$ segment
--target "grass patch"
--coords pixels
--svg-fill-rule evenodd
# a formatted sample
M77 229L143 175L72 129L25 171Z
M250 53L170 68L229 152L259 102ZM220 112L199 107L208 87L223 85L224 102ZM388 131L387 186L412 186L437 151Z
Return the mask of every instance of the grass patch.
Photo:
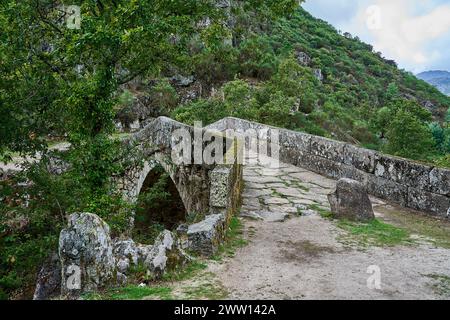
M426 238L425 241L439 247L450 249L450 225L449 221L428 216L405 210L389 210L380 207L376 209L381 212L389 221L398 226L407 230L412 234L416 234Z
M224 243L219 246L218 251L211 259L217 261L221 261L224 256L229 257L233 257L235 254L237 249L246 246L248 242L243 236L243 226L241 221L238 217L233 217L230 222L229 228L226 234Z
M332 212L319 206L318 204L312 204L308 206L308 209L311 210L318 212L321 217L327 219L333 219L333 215Z
M142 287L138 286L137 283L145 283L150 281L153 279L148 279L146 267L142 266L136 266L131 271L131 278L135 284L120 288L114 288L98 293L88 293L83 295L83 299L90 300L141 300L144 298L151 298L161 300L171 300L173 299L171 283L191 279L207 268L206 264L199 261L193 261L183 268L178 270L166 273L161 280L151 285ZM212 288L208 289L212 292Z
M427 275L427 276L435 281L432 285L433 290L440 296L447 297L445 298L450 297L450 277L446 275L434 274Z
M344 236L343 240L346 242L355 242L360 245L365 247L373 245L374 246L379 246L383 247L411 243L410 234L407 230L385 223L377 219L375 219L367 223L362 223L345 220L338 221L337 226L342 229L348 232L348 236Z
M118 133L120 132L111 134L111 138L114 140L123 140L128 138L132 136L134 134L125 132L122 132Z
M82 298L86 300L141 300L147 297L152 297L156 299L167 300L172 299L172 289L168 287L160 286L150 286L142 287L130 285L126 287L110 289L106 291L98 293L89 293L85 294Z
M186 223L189 225L198 223L205 219L206 217L204 213L192 212L191 212L187 214L186 219Z
M287 196L286 195L281 193L277 191L275 190L277 189L272 189L272 196L280 198L287 199Z
M378 219L375 219L367 223L355 222L347 220L337 220L337 226L341 229L345 230L347 234L340 237L341 242L348 244L357 244L364 247L373 246L378 246L385 247L394 246L402 244L410 244L413 242L410 238L410 232L407 230L384 222ZM330 220L334 219L332 212L315 204L307 206L309 209L318 212L322 218Z
M208 267L205 263L195 260L194 260L186 266L185 267L175 271L169 272L168 272L163 276L162 280L165 281L181 281L189 279L193 277L200 272L204 270Z

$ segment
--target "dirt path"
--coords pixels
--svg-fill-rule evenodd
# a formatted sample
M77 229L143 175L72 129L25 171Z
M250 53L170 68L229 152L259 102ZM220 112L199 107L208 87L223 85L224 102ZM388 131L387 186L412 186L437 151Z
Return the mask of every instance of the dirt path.
M303 169L284 164L278 169L269 169L260 165L246 166L244 172L245 188L243 196L242 214L244 221L245 236L249 241L248 245L238 250L235 256L221 263L211 263L208 269L227 291L229 299L450 299L450 250L436 245L429 241L424 241L423 234L421 240L409 245L398 245L391 247L370 246L366 247L348 240L350 234L337 226L337 222L326 219L319 214L328 210L327 194L333 189L336 182ZM412 213L403 209L392 207L377 199L372 199L377 217L390 221L407 221L398 218L404 216L411 220ZM450 244L450 239L445 238L450 232L448 223L421 217L420 226L427 224L435 228L446 227L443 232L445 244ZM370 267L380 271L381 289L369 289L367 283ZM413 238L418 239L418 235L412 234Z

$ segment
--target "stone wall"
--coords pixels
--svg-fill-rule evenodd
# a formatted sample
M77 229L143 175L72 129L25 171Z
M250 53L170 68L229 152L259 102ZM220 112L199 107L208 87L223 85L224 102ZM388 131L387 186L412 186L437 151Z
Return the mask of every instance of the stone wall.
M243 168L241 164L237 161L238 151L238 145L235 141L230 149L232 149L230 154L234 158L231 164L218 165L213 170L209 172L210 188L210 214L202 221L196 224L189 226L187 232L188 242L188 246L191 251L201 255L209 257L214 255L217 251L220 245L225 239L226 233L229 227L231 219L238 211L241 203L242 180Z
M232 216L236 213L239 207L242 181L242 166L237 162L238 150L238 145L235 140L226 138L222 131L214 128L194 128L165 117L160 117L152 121L142 130L134 135L130 140L125 142L128 146L136 145L135 151L131 152L133 158L129 167L123 175L114 178L117 189L121 191L126 199L131 202L136 201L147 176L156 165L160 164L170 176L176 186L187 212L205 215L206 219L198 224L190 226L186 231L189 238L189 246L191 250L209 256L213 254L224 237ZM212 140L223 139L223 154L227 164L175 164L172 160L172 152L175 142L172 133L178 129L182 129L191 136L192 142L195 134L200 133L208 137L214 137ZM211 141L206 139L202 143L203 151Z
M280 144L280 161L302 167L334 179L349 178L362 182L369 193L375 196L401 205L410 208L423 211L440 216L449 216L450 204L450 170L431 166L400 158L387 155L346 143L298 132L273 127L236 118L225 118L210 126L219 130L233 129L238 130L256 129L279 130Z

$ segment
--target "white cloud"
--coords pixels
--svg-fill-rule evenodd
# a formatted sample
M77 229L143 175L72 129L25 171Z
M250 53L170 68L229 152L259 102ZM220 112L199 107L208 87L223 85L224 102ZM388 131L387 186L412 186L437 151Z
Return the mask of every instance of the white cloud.
M373 44L375 49L380 51L393 58L402 62L407 65L417 65L418 69L422 65L430 62L436 55L427 50L427 44L437 38L444 35L450 31L450 5L440 5L430 12L419 15L414 15L414 5L411 0L377 0L372 3L379 8L380 16L380 28L373 28L368 30L374 40ZM362 21L366 21L371 18L366 11L360 10L354 19L357 24L361 24Z
M312 0L307 2L304 7L318 17L331 18L330 23L334 24L337 28L359 36L363 40L373 45L375 50L380 51L388 58L396 60L403 67L415 72L440 67L450 68L449 54L450 50L450 0L354 0L337 2L324 0ZM345 18L334 17L330 15L329 11L339 11L348 10ZM348 4L353 3L351 8Z

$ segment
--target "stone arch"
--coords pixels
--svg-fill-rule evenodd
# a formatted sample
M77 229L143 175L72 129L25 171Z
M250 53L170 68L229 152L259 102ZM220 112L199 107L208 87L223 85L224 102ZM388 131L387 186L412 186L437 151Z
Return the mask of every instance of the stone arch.
M177 186L167 170L159 162L155 161L150 165L146 165L145 171L142 172L143 176L146 172L146 178L140 180L142 183L137 191L137 207L135 213L134 225L133 229L136 235L147 235L150 227L154 231L158 231L162 227L167 230L174 230L179 226L186 223L189 215L184 202ZM168 196L158 197L162 192L170 194ZM160 185L149 194L148 192L160 183L164 183Z
M176 178L175 174L177 170L177 168L169 163L165 157L165 156L161 154L157 154L151 160L145 161L141 171L139 172L138 177L135 181L135 185L132 194L132 198L130 198L133 202L137 201L139 194L141 194L143 188L146 180L151 172L155 169L156 166L160 165L169 175L178 192L186 210L188 209L189 201L186 197L186 192L183 191L182 186L176 182Z
M129 169L118 184L118 188L124 195L125 199L132 203L136 203L145 181L148 175L159 163L169 175L176 187L187 213L199 213L208 214L210 210L209 202L210 192L210 187L209 174L210 169L200 165L176 165L171 162L170 155L162 152L158 152L147 158L143 164Z

